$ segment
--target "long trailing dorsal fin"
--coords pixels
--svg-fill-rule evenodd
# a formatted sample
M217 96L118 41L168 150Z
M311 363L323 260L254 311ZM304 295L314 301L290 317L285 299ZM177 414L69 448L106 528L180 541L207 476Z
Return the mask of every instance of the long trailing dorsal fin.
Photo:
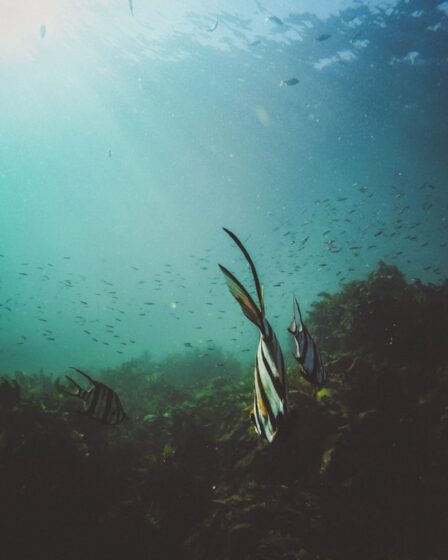
M223 227L223 229L232 239L237 245L240 249L245 257L250 267L253 276L262 317L264 318L264 305L263 292L258 276L255 266L248 252L243 244L235 234L227 228Z
M82 390L82 387L70 377L69 376L65 376L67 380L71 383L75 390L75 392L73 393L69 391L68 392L65 388L61 387L60 391L65 394L69 396L79 396Z
M295 314L295 309L297 309L301 325L303 326L303 320L301 310L296 296L294 296L294 316Z
M298 333L304 330L304 326L301 312L299 304L295 295L293 301L293 318L291 323L289 327L288 326L288 331L295 336ZM297 317L298 314L298 319Z
M71 366L69 368L77 372L85 377L92 385L96 385L96 382L87 374L81 370L75 367Z

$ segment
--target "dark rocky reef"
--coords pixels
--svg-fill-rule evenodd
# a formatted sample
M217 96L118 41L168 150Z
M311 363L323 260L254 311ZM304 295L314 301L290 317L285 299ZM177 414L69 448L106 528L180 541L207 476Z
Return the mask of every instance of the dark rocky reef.
M275 560L441 560L447 558L448 432L448 365L444 348L447 326L448 285L409 284L397 269L383 264L364 281L353 282L334 295L323 294L308 317L308 326L321 345L329 373L329 384L317 393L292 370L288 374L291 414L282 438L268 446L253 433L248 414L252 398L252 372L240 372L235 361L233 376L226 376L196 355L168 359L162 364L154 364L148 356L125 364L117 370L101 372L98 377L117 390L131 419L116 428L100 425L77 413L78 403L57 391L58 380L42 373L32 376L16 373L0 381L0 523L2 550L8 559L94 559Z

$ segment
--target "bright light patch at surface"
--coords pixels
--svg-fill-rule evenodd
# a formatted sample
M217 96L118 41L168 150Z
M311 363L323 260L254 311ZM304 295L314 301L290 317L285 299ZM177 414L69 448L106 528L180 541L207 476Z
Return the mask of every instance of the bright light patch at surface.
M72 36L78 24L91 22L94 15L91 9L92 4L102 4L106 2L80 2L73 0L0 0L0 61L31 59L43 48L48 47L49 43L54 44L64 36Z
M442 3L438 6L438 9L448 14L448 1L446 1Z
M137 356L147 349L159 356L185 350L185 339L202 352L209 337L230 351L238 352L254 334L230 301L215 262L232 263L237 256L219 226L228 225L247 239L265 283L271 311L277 310L276 326L290 322L287 290L299 289L306 308L318 292L330 289L335 281L350 281L361 267L372 267L384 255L375 237L365 260L351 261L351 251L341 249L373 206L378 221L361 235L384 231L386 220L381 202L391 194L381 185L398 184L400 198L392 198L391 217L404 200L405 176L417 184L438 174L430 168L443 143L443 131L427 112L427 89L414 87L416 79L438 84L447 57L431 52L426 43L432 39L442 44L446 16L437 8L416 19L390 1L316 0L247 1L235 0L133 0L131 11L129 0L0 0L0 255L0 268L9 270L0 276L0 359L2 367L64 367L85 355L95 368ZM114 324L128 346L106 331L95 342L85 331L99 330L101 321ZM49 343L36 326L58 334ZM5 313L1 306L10 298L18 305ZM441 88L430 88L435 104L441 100ZM415 219L426 225L427 217L418 210ZM291 223L301 229L296 245ZM294 78L293 87L280 87L280 82ZM424 258L439 263L437 250ZM407 151L426 156L407 160ZM48 324L40 321L42 301ZM385 82L394 94L382 96ZM322 219L331 223L327 231L319 226ZM418 266L407 267L411 274L418 274ZM340 247L331 239L339 232ZM429 24L437 34L424 32ZM429 139L424 149L421 138Z

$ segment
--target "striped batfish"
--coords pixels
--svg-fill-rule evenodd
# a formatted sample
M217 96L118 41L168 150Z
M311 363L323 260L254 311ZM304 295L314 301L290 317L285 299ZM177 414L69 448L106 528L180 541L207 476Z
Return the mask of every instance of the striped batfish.
M255 267L246 249L234 233L224 227L223 230L233 239L244 255L251 269L256 289L259 306L254 302L252 297L237 278L223 266L219 265L225 277L228 288L241 307L246 317L257 326L260 332L260 337L254 369L254 379L255 383L253 408L250 413L256 432L269 442L273 441L278 434L283 418L287 412L286 385L285 365L282 352L276 336L265 316L263 293Z
M75 393L64 391L69 395L78 397L84 401L85 405L82 413L94 419L104 423L112 425L119 423L128 418L117 394L106 385L95 380L85 373L77 368L72 367L70 368L84 376L93 386L88 390L84 390L81 386L68 376L65 376L74 387Z
M324 367L316 344L305 325L303 321L301 311L297 299L294 297L294 314L292 322L288 330L294 337L296 346L295 357L299 363L302 375L308 382L317 387L321 387L325 382L327 378L326 371ZM299 321L297 323L297 314Z

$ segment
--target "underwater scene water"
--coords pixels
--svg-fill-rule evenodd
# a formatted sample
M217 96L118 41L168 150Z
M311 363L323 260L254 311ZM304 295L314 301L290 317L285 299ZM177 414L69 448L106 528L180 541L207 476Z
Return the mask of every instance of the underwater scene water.
M0 0L0 534L4 558L244 560L437 560L447 558L448 432L448 364L445 351L448 325L448 2L425 0L209 0Z

